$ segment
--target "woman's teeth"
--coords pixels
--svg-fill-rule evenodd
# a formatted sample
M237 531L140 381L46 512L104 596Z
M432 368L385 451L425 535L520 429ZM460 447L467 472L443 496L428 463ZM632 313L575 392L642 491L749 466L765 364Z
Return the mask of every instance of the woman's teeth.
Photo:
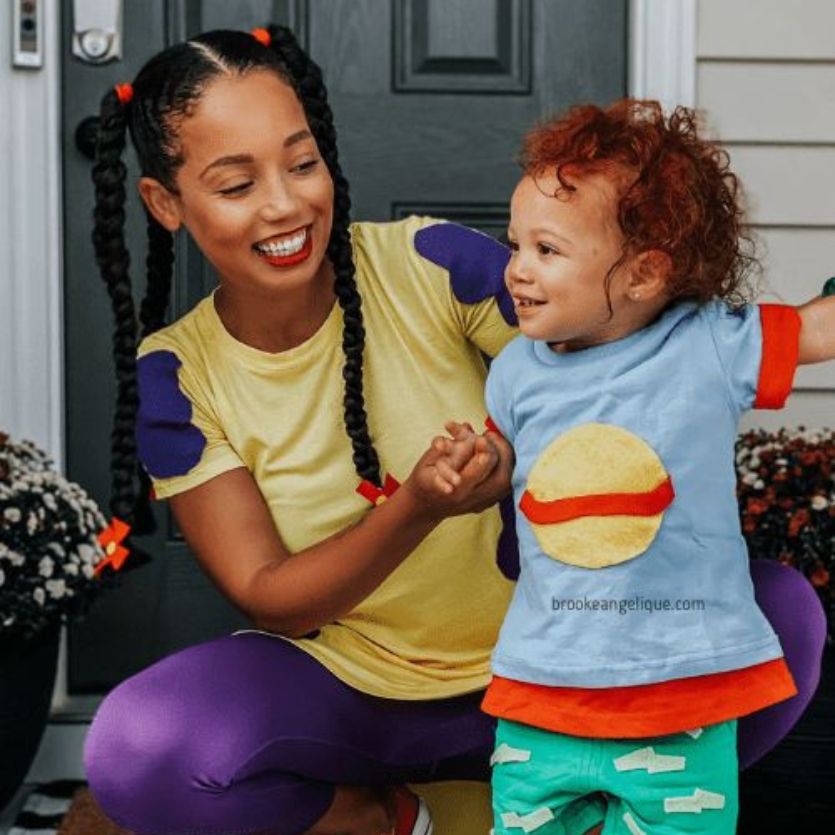
M307 238L307 230L303 231L287 239L281 241L267 244L256 244L255 248L262 253L275 256L283 256L292 255L302 250Z

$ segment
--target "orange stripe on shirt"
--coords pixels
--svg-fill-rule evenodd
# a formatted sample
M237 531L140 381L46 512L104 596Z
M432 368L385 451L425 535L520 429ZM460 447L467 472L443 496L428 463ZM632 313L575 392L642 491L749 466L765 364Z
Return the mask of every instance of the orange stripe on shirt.
M554 687L517 681L494 676L482 702L482 710L491 715L552 731L590 738L641 738L675 733L740 717L796 695L797 689L784 659L780 658L738 670L644 685L608 688Z
M674 492L671 479L668 477L653 490L640 493L617 493L588 495L562 498L548 501L537 500L527 489L520 500L520 509L531 522L537 524L554 524L591 516L608 516L621 515L652 516L662 513L674 500Z
M779 409L783 407L792 389L794 376L798 361L801 320L796 307L762 303L759 307L762 327L762 356L754 408L763 409Z

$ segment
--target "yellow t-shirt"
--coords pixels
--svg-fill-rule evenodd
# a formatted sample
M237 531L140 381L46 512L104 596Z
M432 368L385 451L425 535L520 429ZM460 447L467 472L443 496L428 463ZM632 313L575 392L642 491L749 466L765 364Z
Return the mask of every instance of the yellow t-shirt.
M271 354L238 342L224 329L210 296L177 322L145 339L140 347L140 410L137 433L141 460L153 477L158 499L192 488L224 472L244 465L252 473L269 506L282 542L294 554L354 524L372 505L355 491L360 481L353 464L350 441L343 426L342 311L337 303L316 334L292 350ZM414 234L439 224L430 218L409 218L401 222L353 224L352 241L365 328L364 389L370 434L381 461L381 470L402 482L450 417L482 427L486 414L483 391L486 369L481 352L494 356L517 332L505 320L493 295L471 304L458 301L448 270L415 251ZM380 586L344 618L322 627L317 636L293 641L348 684L375 696L416 700L454 696L484 688L489 681L489 658L513 588L497 565L497 543L502 524L497 507L478 513L444 520ZM470 293L478 258L466 255Z

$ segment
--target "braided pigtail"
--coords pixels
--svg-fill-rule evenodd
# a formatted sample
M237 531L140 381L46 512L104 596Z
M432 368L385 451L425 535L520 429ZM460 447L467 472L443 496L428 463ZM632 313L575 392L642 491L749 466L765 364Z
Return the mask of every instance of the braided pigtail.
M92 170L92 179L95 186L94 228L92 236L97 264L111 300L115 323L113 349L117 382L117 395L113 429L111 435L111 488L110 509L113 515L126 522L138 533L152 529L154 521L147 510L143 513L136 508L136 482L138 471L134 433L135 418L138 403L136 373L137 320L129 275L130 258L125 241L125 189L126 167L121 158L125 147L127 122L124 107L112 89L102 99L96 149L96 160Z
M365 336L359 291L356 285L350 235L350 201L348 185L339 165L335 129L320 68L301 48L289 28L270 25L267 30L270 35L270 48L276 52L289 72L304 109L312 132L334 182L334 218L327 254L335 270L335 292L344 317L343 348L345 359L343 369L344 391L344 423L353 448L353 461L358 474L378 486L382 486L379 458L369 435L363 390L363 355Z
M172 281L174 257L174 236L158 222L146 209L148 248L146 263L147 284L146 294L140 306L141 340L163 327L165 314L169 305Z

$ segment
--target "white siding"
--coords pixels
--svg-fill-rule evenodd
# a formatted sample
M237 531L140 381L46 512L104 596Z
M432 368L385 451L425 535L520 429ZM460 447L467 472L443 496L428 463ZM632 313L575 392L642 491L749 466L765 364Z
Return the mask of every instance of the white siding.
M835 36L835 2L831 0L733 0L700 0L698 7L696 62L697 105L704 113L711 131L729 146L733 168L742 179L748 201L749 216L762 245L764 297L798 304L818 294L825 279L835 273ZM746 419L746 424L773 427L782 425L835 426L835 364L830 363L798 369L795 392L784 412L755 412Z

